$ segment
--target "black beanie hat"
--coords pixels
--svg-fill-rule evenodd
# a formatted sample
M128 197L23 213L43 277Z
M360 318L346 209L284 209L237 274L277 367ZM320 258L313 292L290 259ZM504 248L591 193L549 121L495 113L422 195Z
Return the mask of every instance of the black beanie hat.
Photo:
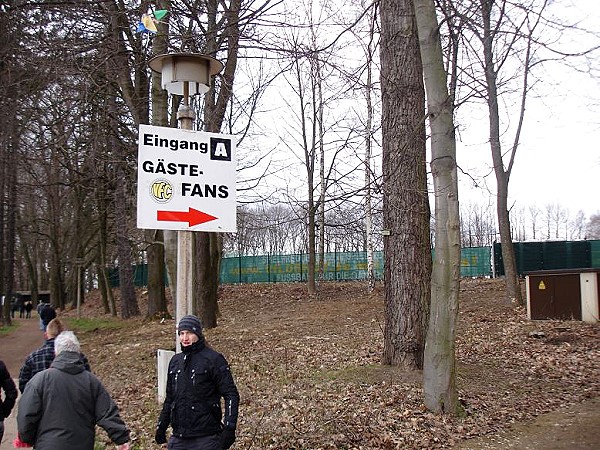
M202 324L199 318L193 315L185 315L180 321L177 328L178 333L183 330L186 330L194 333L200 338L202 338Z

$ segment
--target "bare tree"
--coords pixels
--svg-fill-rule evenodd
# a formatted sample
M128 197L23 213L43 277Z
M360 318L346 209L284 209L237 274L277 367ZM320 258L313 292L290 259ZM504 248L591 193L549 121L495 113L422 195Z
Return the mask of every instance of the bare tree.
M586 239L600 239L600 214L596 214L591 216L587 224L586 229Z
M372 164L372 159L374 139L373 124L375 117L375 112L373 102L373 98L375 94L375 84L373 80L373 69L375 53L377 48L375 40L377 9L373 6L368 8L369 27L366 39L366 43L359 42L362 46L366 61L365 67L366 73L366 81L363 90L366 102L366 118L364 138L365 142L364 168L365 186L364 198L365 218L365 233L367 260L367 266L368 286L369 292L373 291L375 284L375 277L373 247L373 181L374 176Z
M204 96L204 129L209 132L219 132L225 119L227 107L230 103L233 93L235 75L238 63L238 57L242 27L240 19L243 12L241 0L232 0L228 5L212 0L206 4L206 24L198 23L201 29L206 30L203 36L205 40L203 49L206 54L216 56L221 50L226 52L225 66L218 85L213 82L212 89ZM217 298L219 279L219 270L222 251L222 236L217 233L209 233L199 232L194 235L195 252L198 258L194 269L195 273L195 307L204 325L209 329L217 326L218 307ZM201 20L198 16L192 20Z
M538 218L540 214L540 209L535 205L533 205L528 208L530 220L531 220L532 238L534 240L536 240L538 228Z
M585 234L586 220L585 213L581 210L577 212L574 218L569 225L570 226L569 237L571 239L585 239Z
M470 247L487 246L491 245L495 232L496 227L493 212L488 205L474 204L461 205L461 242L463 247Z
M148 316L165 316L168 312L165 289L165 279L167 262L172 260L166 256L164 235L166 231L160 230L146 230L145 236L148 246L147 254L148 260ZM167 92L161 89L161 75L153 71L152 76L151 91L152 114L151 121L154 126L168 126L168 97ZM158 32L152 41L152 49L155 54L166 53L168 47L169 19L158 22L157 26ZM164 9L168 10L171 4L170 0L157 1L157 9ZM177 291L176 280L170 279L171 293L174 298ZM166 233L175 233L170 230ZM173 310L177 310L175 304Z
M490 0L482 0L481 5L482 33L477 33L480 37L483 47L484 67L489 117L490 144L495 175L497 182L497 212L502 251L506 280L506 292L508 301L515 301L518 305L523 303L518 277L511 233L508 204L508 185L518 146L525 110L525 104L526 94L529 89L528 78L531 62L532 29L525 39L525 54L523 72L523 86L519 121L510 153L509 163L505 166L500 134L499 91L499 71L506 54L500 55L495 53L498 49L497 42L502 39L503 33L499 33L499 25L502 21L504 8L500 5L500 19L497 19L498 11L494 11L496 5ZM500 50L504 52L513 52L513 46L509 44L507 48ZM534 18L532 26L534 29L537 24ZM524 22L529 23L529 19Z
M515 163L525 121L526 104L537 82L534 69L551 60L567 61L569 57L580 57L589 53L591 49L569 53L559 49L560 40L551 38L569 28L563 22L561 17L551 17L549 8L554 2L547 0L482 0L475 2L444 1L443 5L448 26L454 29L451 33L454 53L466 62L456 73L458 90L463 95L455 102L476 101L483 100L487 106L489 125L489 141L496 184L496 210L506 278L506 301L523 304L512 242L514 229L511 225L508 198L510 177Z
M305 174L306 184L302 189L301 199L294 199L298 193L290 191L290 201L302 206L305 210L308 260L307 281L308 291L311 295L317 292L316 278L318 273L323 273L327 212L333 205L349 195L345 190L347 182L358 169L358 165L349 164L347 170L339 169L337 165L344 151L350 147L356 134L354 130L343 124L346 113L342 108L336 109L335 105L341 104L345 98L344 90L346 86L338 87L337 83L340 78L344 78L344 70L335 58L336 53L342 50L337 43L327 45L319 41L323 25L312 14L312 1L304 5L301 19L307 22L306 26L290 26L280 44L283 55L280 64L282 75L293 95L283 99L292 115L284 119L282 144L297 158Z
M433 0L414 0L419 39L427 97L427 109L431 133L431 167L434 185L435 205L435 237L434 260L431 281L431 306L424 357L424 394L426 407L435 412L456 415L461 411L456 383L455 346L460 276L460 240L456 148L453 119L454 102L447 89L447 74L444 68L439 29Z
M424 107L425 97L419 44L412 0L387 0L380 3L381 21L381 45L380 49L382 102L383 172L383 226L387 235L384 239L385 269L384 275L385 295L385 317L383 363L404 366L415 369L422 368L430 298L431 254L429 235L429 222L430 218L426 171Z
M567 214L568 216L567 210L557 203L546 204L544 213L546 224L546 239L560 239L560 232L562 227L565 227L568 222ZM567 232L563 238L567 239Z
M318 142L322 142L323 136L316 135L319 128L319 111L323 104L316 103L317 88L318 82L315 78L316 74L311 70L307 88L304 84L303 71L301 67L302 57L297 53L294 64L294 72L295 82L294 91L298 97L298 102L300 110L298 116L300 120L301 132L301 138L300 142L302 149L307 178L307 184L306 188L307 198L306 209L307 213L308 247L308 273L307 277L308 293L314 295L316 291L315 275L316 271L316 202L314 197L315 193L315 165L317 158ZM313 107L308 112L307 109L311 103ZM312 104L310 98L311 92L313 99ZM303 52L298 47L297 52ZM310 65L311 69L315 66Z

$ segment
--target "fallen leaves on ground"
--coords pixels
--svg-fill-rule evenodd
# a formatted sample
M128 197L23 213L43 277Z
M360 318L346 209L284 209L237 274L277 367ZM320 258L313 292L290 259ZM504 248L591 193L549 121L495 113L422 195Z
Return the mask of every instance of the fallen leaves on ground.
M237 449L447 449L462 440L503 430L518 422L528 421L541 414L597 396L600 391L600 329L598 325L574 321L528 321L525 308L504 304L504 283L499 280L463 280L457 337L457 385L466 416L458 418L432 414L423 406L422 373L380 365L383 343L383 294L381 285L371 295L366 292L366 284L355 282L321 284L318 296L308 297L305 284L265 284L224 286L220 288L219 306L222 315L218 327L205 332L209 344L226 356L230 363L242 397L236 444ZM83 348L95 372L114 396L139 448L147 449L160 448L152 442L160 407L157 400L156 350L174 348L175 320L153 321L130 319L120 328L80 333ZM82 311L88 316L103 315L95 293L87 297ZM140 306L143 311L145 295L140 293Z

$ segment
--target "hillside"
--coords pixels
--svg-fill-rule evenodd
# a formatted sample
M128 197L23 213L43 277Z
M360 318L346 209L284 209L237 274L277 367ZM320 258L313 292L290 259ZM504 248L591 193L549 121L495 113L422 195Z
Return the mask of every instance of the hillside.
M383 305L381 286L370 296L362 283L325 283L317 298L308 298L304 284L272 284L225 286L220 291L221 317L218 328L206 332L208 342L229 359L242 397L237 449L422 449L445 448L477 442L469 439L508 430L518 424L527 426L535 417L580 403L596 402L600 392L600 329L598 325L572 321L528 321L524 309L503 304L503 283L497 280L462 280L457 351L459 393L468 415L462 419L435 416L423 409L420 374L378 365L382 351ZM111 323L115 327L78 333L94 371L114 395L141 449L160 448L151 443L159 407L156 401L156 349L174 347L175 321L153 322L135 319ZM102 316L96 295L89 295L83 308L84 317Z

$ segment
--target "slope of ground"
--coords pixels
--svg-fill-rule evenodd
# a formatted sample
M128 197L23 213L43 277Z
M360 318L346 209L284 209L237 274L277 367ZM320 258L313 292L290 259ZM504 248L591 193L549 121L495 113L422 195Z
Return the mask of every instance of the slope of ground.
M540 438L534 419L542 420L553 412L567 418L579 411L597 410L600 387L600 325L571 321L527 321L524 309L503 304L503 282L496 280L462 280L461 307L457 340L457 368L459 393L467 414L464 419L436 416L422 406L421 374L379 365L383 338L383 298L381 287L367 295L364 283L325 283L317 297L308 297L304 284L222 286L220 293L220 327L206 332L208 342L229 359L242 397L236 449L340 449L535 448L556 449L569 447L526 447ZM112 392L133 432L135 442L143 449L160 448L151 442L160 406L156 400L156 349L174 347L175 321L152 322L136 319L110 322L111 327L78 333L93 369ZM570 448L600 448L597 413L581 426L596 428L595 439ZM82 311L84 317L104 316L95 296L88 296ZM529 444L492 446L506 438L516 443L516 434L525 437L530 430ZM553 432L552 442L561 441L561 429L550 420L543 429ZM74 316L73 310L61 315Z

